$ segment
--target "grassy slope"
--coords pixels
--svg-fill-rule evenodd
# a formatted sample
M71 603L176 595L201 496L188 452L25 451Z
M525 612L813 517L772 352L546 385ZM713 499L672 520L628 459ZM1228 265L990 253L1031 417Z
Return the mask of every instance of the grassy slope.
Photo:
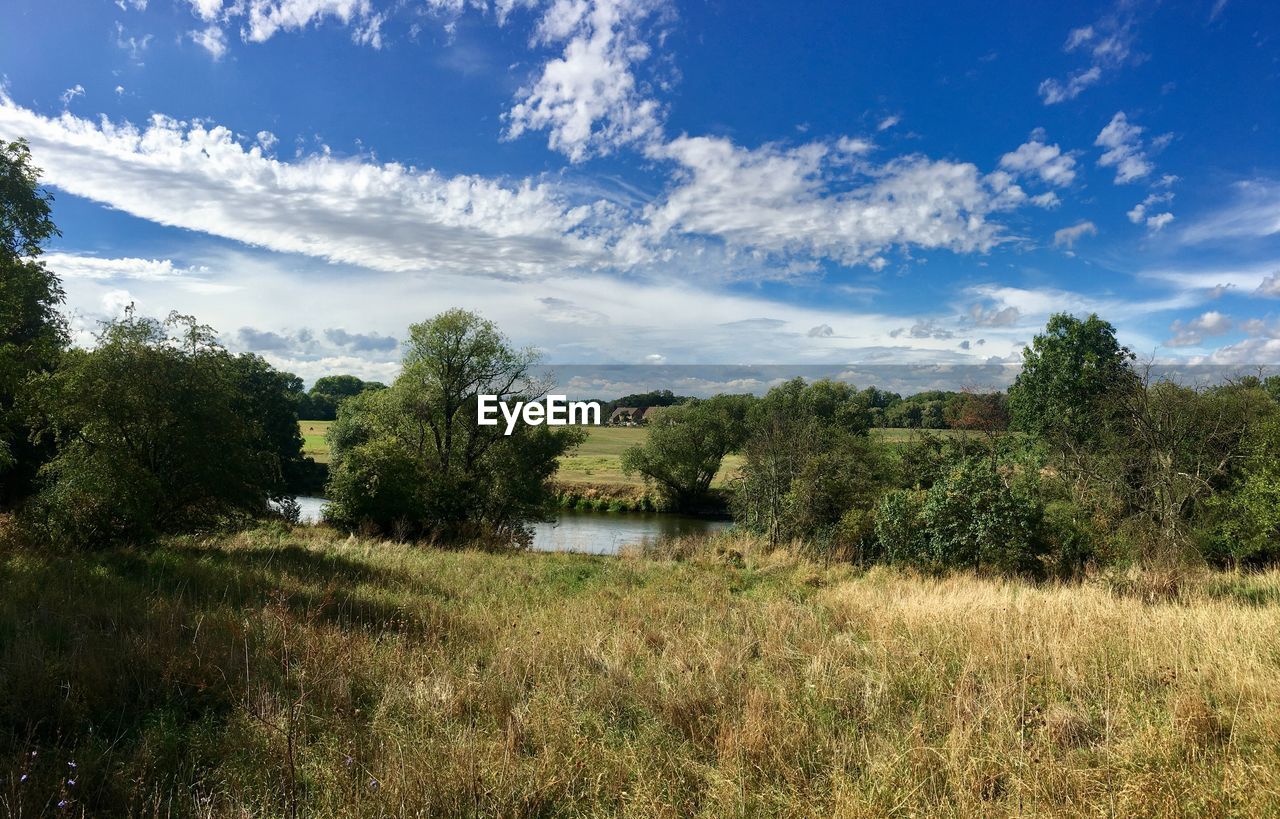
M1280 811L1280 653L1280 575L1201 580L1171 604L1116 596L1099 586L1042 588L961 578L934 580L816 567L784 554L756 556L747 542L726 542L746 559L651 560L427 551L312 532L277 530L211 542L181 541L146 552L0 558L0 813L34 815L64 797L93 814L287 815L292 794L304 816L496 815L789 816L1274 814ZM65 786L69 760L77 762L77 785Z
M589 429L589 439L575 452L562 461L556 480L566 484L597 484L636 487L643 484L641 476L627 476L622 471L620 462L623 451L629 447L643 442L648 430L642 427L595 427ZM328 462L328 446L323 437L332 421L302 421L301 426L305 442L304 453L320 462ZM714 485L723 486L737 471L741 463L741 456L731 455L725 459ZM913 431L900 429L875 429L872 434L885 441L899 443L908 441ZM947 431L934 431L943 434L951 434Z

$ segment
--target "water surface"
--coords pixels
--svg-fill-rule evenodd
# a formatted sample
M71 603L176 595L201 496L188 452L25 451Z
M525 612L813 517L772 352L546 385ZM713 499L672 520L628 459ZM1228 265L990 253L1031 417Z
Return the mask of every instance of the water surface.
M665 514L585 512L564 510L555 522L534 524L533 549L543 551L564 551L604 555L617 554L624 546L643 545L671 537L710 533L728 528L732 522ZM296 500L300 508L300 522L308 524L320 523L325 502L323 498L299 496Z

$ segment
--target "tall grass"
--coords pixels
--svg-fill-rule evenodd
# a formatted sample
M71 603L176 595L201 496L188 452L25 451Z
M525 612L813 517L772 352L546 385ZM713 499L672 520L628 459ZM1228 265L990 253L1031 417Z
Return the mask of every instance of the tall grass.
M433 551L309 530L266 529L231 538L173 540L155 549L84 555L6 554L0 562L0 809L11 815L354 816L507 816L1264 815L1280 813L1280 575L1182 577L1172 584L1129 575L1076 586L1036 586L963 577L940 579L818 565L739 536L676 543L661 553L611 559L564 555Z

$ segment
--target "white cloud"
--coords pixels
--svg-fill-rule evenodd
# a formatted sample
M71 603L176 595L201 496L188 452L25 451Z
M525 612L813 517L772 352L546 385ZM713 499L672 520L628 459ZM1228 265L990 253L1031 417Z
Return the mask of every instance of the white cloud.
M201 19L207 21L213 21L220 18L224 3L223 0L189 0L193 13Z
M1169 212L1164 212L1147 217L1146 224L1149 229L1154 232L1158 232L1175 219L1174 215Z
M1280 297L1280 273L1272 273L1265 278L1257 287L1255 291L1255 295L1274 297Z
M898 115L890 115L881 120L877 126L877 131L884 131L894 127L901 122L901 117Z
M1122 184L1134 181L1150 174L1154 167L1148 160L1142 145L1141 133L1145 130L1140 126L1133 125L1128 122L1125 112L1121 111L1116 113L1108 124L1099 134L1094 144L1105 149L1098 162L1099 166L1116 168L1116 184Z
M1110 14L1092 24L1070 30L1062 50L1067 53L1082 52L1088 57L1089 67L1078 69L1069 74L1065 81L1052 78L1044 79L1037 88L1045 105L1051 105L1075 99L1088 88L1096 84L1102 79L1104 71L1114 70L1130 62L1135 62L1140 58L1134 55L1132 49L1134 37L1132 20L1119 14Z
M1057 186L1069 185L1075 178L1075 159L1069 154L1062 152L1058 145L1047 145L1040 141L1033 139L1001 157L999 166L1015 173L1036 174L1046 183Z
M474 176L443 176L433 171L314 154L290 163L264 156L260 146L244 147L226 127L180 122L156 114L145 130L103 119L95 122L65 114L57 118L41 117L0 95L0 134L26 136L49 184L156 223L195 230L257 246L390 271L454 271L507 276L532 275L597 266L608 261L608 251L589 223L595 212L592 206L570 206L553 188L530 180L509 182Z
M1154 193L1149 195L1141 202L1137 204L1126 214L1130 221L1136 225L1145 222L1151 227L1153 221L1165 216L1169 217L1155 229L1157 230L1173 218L1172 214L1160 214L1156 216L1149 216L1149 210L1156 204L1168 203L1174 198L1174 194L1168 190L1162 193Z
M813 327L808 330L807 335L812 338L829 338L834 336L834 329L828 324L821 324Z
M209 25L200 32L191 32L191 36L218 59L226 51L224 24L240 23L242 39L249 42L264 42L281 32L296 31L331 20L351 28L353 42L378 48L382 46L381 27L386 18L385 13L374 12L371 0L227 0L188 0L193 15Z
M1170 325L1170 332L1175 335L1165 343L1170 347L1196 346L1202 343L1205 337L1223 335L1234 329L1234 323L1230 316L1217 311L1208 311L1187 322L1176 320Z
M143 279L150 280L173 279L180 276L200 273L193 270L179 268L171 259L105 258L60 252L49 252L39 257L49 268L63 278L108 279Z
M195 43L205 49L215 61L221 59L226 53L228 49L226 42L225 32L217 25L211 25L204 29L191 31L187 34Z
M991 213L1018 202L1001 199L1001 192L972 165L909 155L878 166L860 164L827 143L815 142L791 148L773 145L748 150L720 137L682 137L649 152L651 157L673 159L678 165L677 184L664 199L646 209L650 228L659 235L675 231L719 238L734 247L783 256L805 255L828 258L848 264L872 264L877 255L893 247L944 248L959 252L986 251L1000 241L1000 227L986 219Z
M65 90L60 96L62 102L64 107L68 107L73 100L78 97L84 96L85 90L83 86L78 83L72 87Z
M573 163L612 152L620 146L652 141L660 137L663 109L637 78L635 68L650 57L651 47L642 25L666 6L659 0L554 0L541 19L535 41L543 45L564 45L561 55L545 63L535 83L519 92L519 100L506 115L506 138L515 139L527 131L547 130L549 147L566 155Z
M1073 248L1076 241L1084 236L1097 234L1097 226L1091 221L1082 221L1074 225L1057 230L1054 234L1054 245Z
M1223 239L1246 238L1261 238L1280 234L1280 183L1269 179L1255 179L1237 182L1232 186L1236 198L1232 203L1188 226L1182 233L1182 241L1196 243Z
M125 29L122 23L116 21L116 43L117 47L128 52L132 61L138 64L142 64L142 57L154 37L150 33L139 37L132 35L126 35Z
M1098 66L1093 67L1072 73L1065 82L1053 78L1049 78L1042 81L1038 88L1038 92L1047 106L1074 99L1089 87L1095 84L1101 79L1102 73Z

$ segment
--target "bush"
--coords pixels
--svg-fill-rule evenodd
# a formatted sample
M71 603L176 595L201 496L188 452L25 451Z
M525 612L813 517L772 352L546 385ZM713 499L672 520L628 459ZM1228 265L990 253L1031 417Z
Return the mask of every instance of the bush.
M958 568L968 567L980 572L984 567L1003 573L1040 574L1042 569L1039 559L1046 549L1040 532L1044 512L1033 493L1012 487L990 459L970 459L961 462L929 490L919 516L920 525L927 531L930 555L939 565Z
M39 382L35 398L58 445L57 455L40 471L40 493L26 512L27 522L51 541L71 546L99 546L115 541L139 541L160 534L221 528L268 512L268 501L287 494L284 465L301 461L301 440L282 385L286 380L260 360L235 359L217 344L212 330L176 313L163 322L137 317L130 309L124 319L107 325L95 350L68 352L59 370Z
M924 505L925 492L916 490L894 490L885 494L881 499L875 515L874 529L880 547L889 561L924 567L929 565L932 560L928 547L928 540L919 518Z

